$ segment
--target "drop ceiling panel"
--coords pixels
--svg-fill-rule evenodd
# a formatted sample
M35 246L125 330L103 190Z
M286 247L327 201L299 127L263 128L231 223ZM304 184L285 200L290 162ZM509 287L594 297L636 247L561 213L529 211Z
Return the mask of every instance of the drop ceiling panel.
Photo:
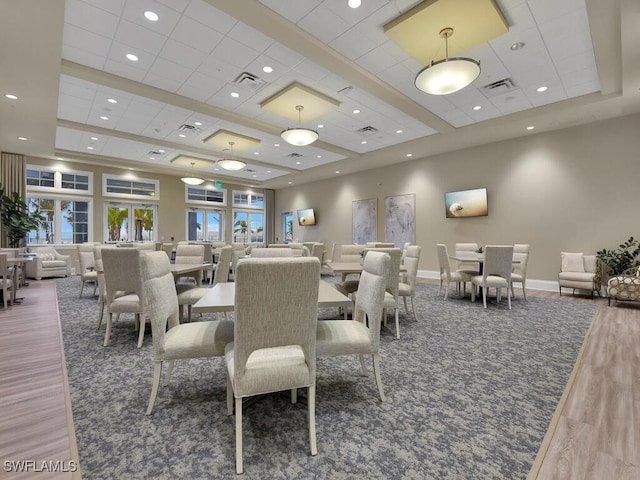
M340 103L336 100L299 83L293 83L273 96L263 101L260 105L263 109L281 116L297 123L301 117L303 124L325 115L338 107ZM300 114L296 108L299 105L304 107Z
M119 16L121 9L114 12L109 12L107 8L97 8L79 0L66 0L65 5L65 23L70 24L82 29L87 29L87 25L93 34L108 38L112 37L116 31L120 20Z
M131 19L131 21L141 27L158 33L165 37L169 36L175 27L180 18L179 12L155 2L143 0L144 1L130 1L126 2L123 13L125 17ZM144 12L148 10L152 10L160 16L157 22L149 22L144 16Z
M177 166L188 167L192 167L195 169L199 169L212 168L216 163L215 161L193 156L183 155L179 155L170 160L170 163Z
M260 143L259 139L250 137L226 130L218 130L204 140L204 143L223 150L230 150L240 152L254 147ZM233 142L233 146L231 146L231 142Z

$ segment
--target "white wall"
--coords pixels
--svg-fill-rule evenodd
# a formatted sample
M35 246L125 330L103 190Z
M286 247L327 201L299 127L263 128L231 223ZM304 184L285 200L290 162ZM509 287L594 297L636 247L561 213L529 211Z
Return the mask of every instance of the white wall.
M323 241L329 251L332 242L352 244L351 209L353 200L378 198L378 240L384 240L384 200L386 196L416 193L416 243L423 247L420 270L438 270L435 243L446 243L451 251L455 242L476 242L480 244L530 243L532 248L528 269L529 279L557 281L561 251L593 253L602 248L614 248L631 235L640 237L640 201L637 185L640 181L640 114L544 133L532 134L516 139L412 161L351 175L276 191L276 235L282 236L281 212L311 207L316 209L317 225L313 227L294 226L294 237L304 241ZM444 210L444 192L480 188L488 188L489 216L447 220Z

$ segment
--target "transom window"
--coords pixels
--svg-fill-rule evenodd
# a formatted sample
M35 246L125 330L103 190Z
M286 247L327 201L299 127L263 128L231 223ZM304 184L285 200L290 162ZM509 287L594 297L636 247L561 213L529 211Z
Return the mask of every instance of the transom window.
M251 192L233 191L233 207L240 207L264 208L264 195Z
M159 200L159 180L136 178L129 178L125 176L108 175L103 174L103 196L122 197L136 199L150 199Z
M77 171L60 171L49 167L28 165L26 171L26 183L28 191L41 191L70 193L93 194L93 175L91 172Z
M186 203L206 204L209 205L213 204L221 206L227 206L227 193L226 189L213 189L189 186L186 186Z

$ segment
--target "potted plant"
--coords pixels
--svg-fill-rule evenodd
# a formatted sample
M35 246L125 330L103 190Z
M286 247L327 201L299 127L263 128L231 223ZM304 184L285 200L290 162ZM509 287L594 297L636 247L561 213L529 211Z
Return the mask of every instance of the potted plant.
M606 267L607 273L612 276L621 274L630 268L634 268L639 266L640 247L637 240L636 241L632 235L627 241L619 245L618 249L612 250L603 249L596 252L597 259Z
M20 247L28 232L38 229L46 220L43 214L37 208L34 212L29 211L28 205L25 203L17 192L13 192L9 195L5 195L3 187L0 185L0 222L4 231L9 239L9 243L12 248Z

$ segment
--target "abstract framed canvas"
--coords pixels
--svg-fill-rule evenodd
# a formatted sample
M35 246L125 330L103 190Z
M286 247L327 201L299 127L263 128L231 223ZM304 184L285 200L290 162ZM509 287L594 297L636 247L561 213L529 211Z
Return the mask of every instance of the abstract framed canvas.
M356 200L352 202L352 235L354 244L364 244L368 242L376 241L377 235L377 199Z
M415 244L415 194L398 195L386 197L384 201L385 217L385 227L384 242L394 243L396 247L402 248L405 243Z

